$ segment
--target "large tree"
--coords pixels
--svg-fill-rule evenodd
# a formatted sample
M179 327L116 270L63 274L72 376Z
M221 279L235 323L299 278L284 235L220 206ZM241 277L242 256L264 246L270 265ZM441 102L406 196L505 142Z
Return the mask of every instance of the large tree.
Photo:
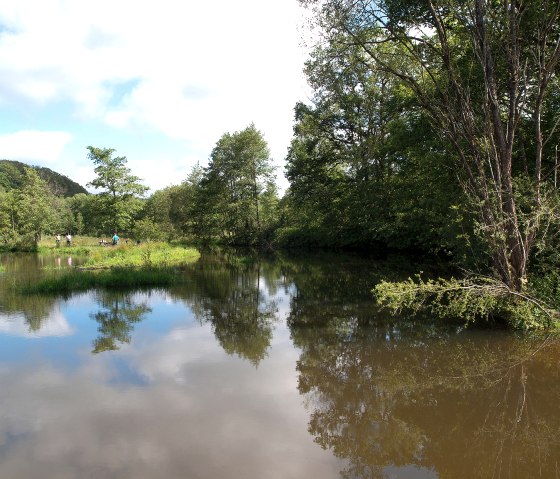
M94 163L96 178L87 185L102 190L96 199L96 207L98 222L98 230L107 233L113 230L126 230L130 229L135 216L141 210L142 204L139 200L149 188L141 184L141 179L131 174L131 170L126 166L127 158L123 156L117 157L113 155L116 150L109 148L99 148L88 146L88 159Z
M44 232L52 232L56 222L55 198L44 181L40 178L36 170L25 167L23 173L21 187L2 194L0 198L0 237L4 243L9 243L12 247L23 248L35 248Z
M485 0L414 0L405 2L401 0L300 0L313 7L326 41L339 43L340 49L360 47L364 64L373 72L393 75L410 88L424 112L455 149L455 155L449 155L449 167L456 170L457 178L478 214L479 231L486 244L496 274L512 291L524 290L531 251L552 217L549 197L554 194L546 180L554 168L553 147L558 139L555 117L556 107L552 94L558 86L557 74L560 49L559 1L527 2L516 0L495 1Z
M212 151L209 165L205 170L198 189L197 204L198 226L211 230L211 232L233 243L246 244L257 242L262 232L262 196L273 180L273 169L267 144L262 135L253 124L241 131L232 134L227 133L222 136ZM204 231L200 231L198 235L207 236Z
M383 245L398 249L443 251L455 246L454 238L458 233L450 205L463 201L448 169L443 169L442 164L448 151L438 132L431 128L413 96L400 79L385 72L372 71L366 62L363 48L347 44L347 34L339 38L335 36L313 50L305 71L314 92L311 105L296 104L294 135L287 159L286 175L291 184L283 203L285 207L284 226L277 235L281 243L361 247Z

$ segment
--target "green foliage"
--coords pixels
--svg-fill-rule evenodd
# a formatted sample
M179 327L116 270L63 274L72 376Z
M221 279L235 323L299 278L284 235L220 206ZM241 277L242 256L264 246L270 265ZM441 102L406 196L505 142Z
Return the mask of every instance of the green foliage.
M130 170L126 165L127 161L126 157L113 157L114 149L106 148L99 148L88 146L88 157L95 166L94 170L97 176L89 185L102 191L95 199L93 204L98 230L108 233L115 230L122 231L130 230L134 220L143 208L143 202L138 198L144 195L149 188L140 183L140 178L131 174Z
M297 219L300 206L305 204L304 212L317 210L318 225L332 225L337 237L376 238L393 246L455 253L455 259L463 263L471 258L484 274L492 274L519 293L524 288L535 242L549 234L549 207L543 195L557 179L556 160L558 102L559 31L556 8L546 2L531 2L521 7L515 2L453 1L431 2L394 0L372 1L300 0L312 9L320 40L307 65L307 75L315 91L313 107L297 105L295 136L288 160L288 177ZM369 179L377 173L381 174L381 186ZM399 136L398 128L402 126L406 136Z
M282 203L282 220L275 240L282 246L386 247L399 250L454 253L466 258L463 236L470 236L472 229L472 215L457 213L456 205L462 210L465 200L456 182L455 173L447 164L453 157L448 145L437 131L431 127L427 117L418 111L418 103L404 82L382 71L371 71L364 60L364 53L360 48L349 45L343 34L314 49L305 70L315 91L312 105L296 104L294 136L288 153L286 175L291 184ZM399 50L393 46L393 53L398 59Z
M165 241L169 236L169 229L164 229L161 224L159 224L150 219L146 218L141 220L136 221L132 229L132 237L138 240L143 241L149 240L154 241Z
M62 231L71 231L77 234L87 233L97 235L103 234L108 234L111 230L105 231L102 227L102 212L99 204L97 195L89 195L79 194L67 200L67 205L71 212L70 219L70 223L67 227L62 229Z
M42 234L53 230L56 220L56 200L44 181L40 178L36 170L29 168L25 168L21 180L20 188L4 193L0 193L2 201L0 205L0 237L6 248L24 250L35 250Z
M273 185L273 169L270 163L268 146L262 135L253 124L241 131L232 134L226 133L220 138L212 152L209 165L199 177L193 180L197 182L194 192L191 231L197 237L206 240L217 239L228 244L247 245L258 244L270 227L270 223L275 221L276 194Z
M472 279L433 279L423 280L419 274L415 277L401 282L380 281L373 290L377 303L391 310L394 314L406 311L416 313L427 312L439 318L469 323L503 321L512 328L525 330L544 329L560 326L560 312L554 309L528 294L523 294L512 290L502 283L490 278L479 277Z

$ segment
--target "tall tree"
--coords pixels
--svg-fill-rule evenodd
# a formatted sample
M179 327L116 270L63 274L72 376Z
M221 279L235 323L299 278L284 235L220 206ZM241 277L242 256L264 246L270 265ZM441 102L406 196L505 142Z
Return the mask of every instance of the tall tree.
M222 136L212 151L209 165L205 170L204 175L200 182L200 191L198 195L199 213L206 217L205 223L212 219L207 226L232 243L247 244L258 242L262 229L262 195L273 180L273 173L268 146L262 135L253 124L241 131L232 134L227 133Z
M457 233L451 214L450 204L463 201L457 187L453 188L450 171L440 166L449 151L437 132L430 127L408 88L396 76L369 68L362 48L349 44L349 39L341 34L314 49L304 71L314 91L311 105L296 104L294 136L288 153L286 175L291 183L284 202L286 226L279 231L279 242L287 243L361 247L385 245L397 249L420 250L445 250L450 248Z
M131 174L130 170L126 165L127 161L126 157L113 157L115 150L110 148L99 148L88 146L88 159L94 163L97 177L87 185L102 190L97 199L97 210L99 221L98 228L107 233L113 230L129 230L135 216L141 209L142 204L139 200L149 188L140 183L141 179Z
M14 225L20 237L19 241L36 247L43 233L52 229L55 219L55 215L53 206L54 196L50 191L46 183L39 176L36 170L29 168L25 168L23 184L21 188L15 192L15 204L16 208L15 221Z

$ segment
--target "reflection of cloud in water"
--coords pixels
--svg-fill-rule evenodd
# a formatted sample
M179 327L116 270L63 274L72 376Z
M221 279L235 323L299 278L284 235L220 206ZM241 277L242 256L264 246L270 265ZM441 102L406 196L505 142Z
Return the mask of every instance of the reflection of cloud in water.
M216 361L225 354L212 335L210 325L198 326L187 328L178 328L171 331L157 342L153 343L150 337L141 338L135 337L135 348L130 348L123 352L122 356L127 356L129 360L141 375L151 381L173 380L183 382L186 365L198 364L211 361Z
M95 358L71 378L48 366L22 371L0 371L0 411L0 476L13 479L37 477L118 477L124 479L196 477L259 478L302 478L312 474L327 478L337 478L341 462L315 445L306 430L307 415L295 386L297 379L293 366L287 367L287 359L293 365L293 358L283 352L264 361L257 371L250 363L226 355L217 347L210 350L208 341L191 330L177 330L149 349L132 354L128 359L154 378L149 387L141 388L106 382L112 362ZM157 359L159 353L165 357L150 371L147 365ZM204 344L198 350L193 346L200 341Z
M59 337L68 336L74 334L74 328L70 326L67 320L64 316L58 304L57 304L46 318L42 319L40 327L34 331L30 326L24 314L0 314L0 334L5 334L13 336L33 338L52 337Z

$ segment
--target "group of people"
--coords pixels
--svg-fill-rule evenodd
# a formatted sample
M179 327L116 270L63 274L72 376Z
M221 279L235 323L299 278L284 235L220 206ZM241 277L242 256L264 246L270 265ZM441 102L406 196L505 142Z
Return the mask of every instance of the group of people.
M111 244L116 247L119 243L120 238L117 233L116 230L111 240ZM107 246L109 243L103 238L99 241L99 245L103 246ZM128 240L125 241L128 243Z
M69 233L68 232L65 236L66 242L66 246L71 246L72 240L72 235ZM61 239L61 235L59 234L58 233L55 237L56 241L56 245L57 247L60 246Z
M120 237L118 235L116 231L111 239L111 244L115 246L119 244ZM66 245L71 247L72 241L72 236L69 232L65 235ZM61 234L56 234L55 238L56 242L56 246L59 247L61 240ZM110 243L103 238L99 240L99 246L106 246ZM125 239L126 243L128 244L128 239ZM138 239L137 244L140 244L140 241Z

